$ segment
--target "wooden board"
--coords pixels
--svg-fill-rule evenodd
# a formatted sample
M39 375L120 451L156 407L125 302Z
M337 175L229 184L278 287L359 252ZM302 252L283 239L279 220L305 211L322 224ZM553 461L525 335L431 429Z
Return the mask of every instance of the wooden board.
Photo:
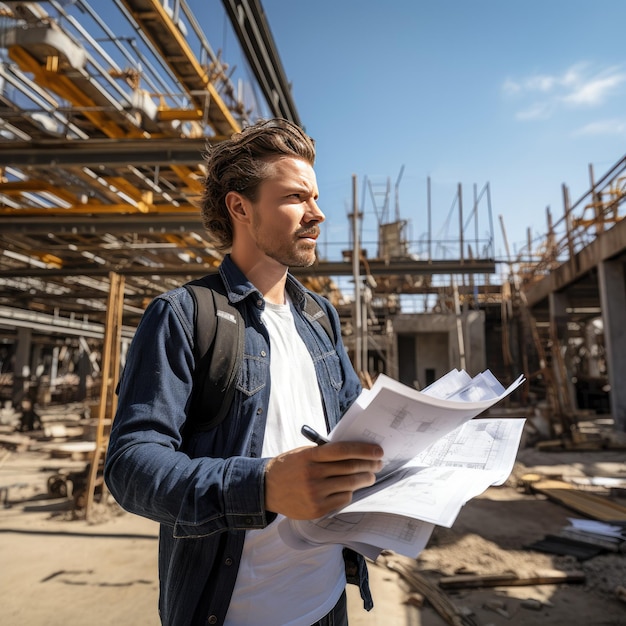
M581 491L566 482L554 480L544 480L531 483L532 490L545 495L550 499L557 502L590 518L606 522L626 521L626 507L620 505L605 497Z
M498 575L458 575L443 577L439 580L439 586L443 588L454 589L481 587L539 585L547 584L576 583L584 582L585 576L583 572L579 571L566 572L555 570L537 572L534 576L520 577L513 573L506 573Z

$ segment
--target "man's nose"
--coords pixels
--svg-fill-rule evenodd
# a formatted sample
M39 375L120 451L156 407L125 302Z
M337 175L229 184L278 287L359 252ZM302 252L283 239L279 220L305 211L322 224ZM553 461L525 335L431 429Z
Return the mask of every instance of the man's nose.
M305 216L305 220L309 222L313 221L316 222L323 222L325 219L325 214L320 210L319 206L315 200L311 199L308 204L308 208L307 212Z

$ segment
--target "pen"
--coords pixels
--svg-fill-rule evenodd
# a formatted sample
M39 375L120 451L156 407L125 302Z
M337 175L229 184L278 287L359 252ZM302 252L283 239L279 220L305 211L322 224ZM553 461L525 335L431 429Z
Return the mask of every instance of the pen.
M318 433L314 429L307 425L303 425L301 429L301 433L310 441L318 445L322 445L327 444L329 440Z

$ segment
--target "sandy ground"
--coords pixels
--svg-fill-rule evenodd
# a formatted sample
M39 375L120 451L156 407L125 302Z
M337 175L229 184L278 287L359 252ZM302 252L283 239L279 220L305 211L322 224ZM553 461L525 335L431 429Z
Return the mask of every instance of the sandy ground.
M156 568L157 528L154 523L119 511L116 505L97 505L91 523L73 517L69 498L49 498L46 479L60 469L84 468L84 463L50 458L46 452L10 452L0 446L0 624L7 626L156 626L158 585ZM582 571L586 577L582 583L436 591L459 611L456 623L462 626L533 625L556 626L617 626L626 624L626 604L615 592L621 586L626 588L626 554L605 554L580 562L570 556L556 556L524 548L565 526L569 517L581 516L544 497L527 493L518 486L517 477L528 470L565 476L596 476L626 478L625 451L540 453L529 447L520 451L513 475L505 486L492 488L466 505L451 529L438 528L415 564L421 575L436 584L439 576L459 573L528 575L543 570ZM355 587L349 586L350 626L443 626L454 622L443 619L427 601L421 609L406 601L410 590L405 580L380 560L370 568L376 607L369 613L362 610Z

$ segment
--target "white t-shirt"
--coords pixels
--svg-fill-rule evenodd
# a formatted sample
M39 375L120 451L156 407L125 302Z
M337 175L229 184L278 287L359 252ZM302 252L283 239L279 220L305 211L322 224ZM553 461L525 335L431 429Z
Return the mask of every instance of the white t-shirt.
M346 582L342 546L336 545L322 546L304 550L294 550L286 546L278 534L277 528L281 515L265 529L247 531L242 558L233 595L224 626L308 626L325 616L335 605L344 590ZM271 356L270 364L271 388L263 450L263 457L272 457L291 449L312 444L300 434L300 427L306 423L321 433L326 433L325 419L313 362L309 352L297 332L289 304L275 305L267 302L262 318L269 332Z

